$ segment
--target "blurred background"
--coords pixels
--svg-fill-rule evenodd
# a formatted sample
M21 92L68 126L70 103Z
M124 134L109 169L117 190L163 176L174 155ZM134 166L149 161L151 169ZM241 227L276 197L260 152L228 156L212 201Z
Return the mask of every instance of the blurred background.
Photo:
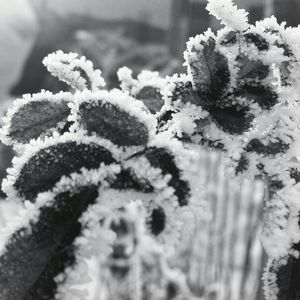
M25 93L37 92L44 88L54 92L67 88L49 75L41 63L44 56L51 52L59 49L77 52L92 60L96 67L101 68L110 87L117 86L116 70L120 67L125 65L133 69L135 74L145 68L159 71L164 75L182 71L182 54L188 37L203 32L209 27L217 29L219 24L205 9L207 0L35 0L0 0L0 97L2 102L9 97L15 97ZM239 7L248 9L250 16L250 21L254 22L265 16L276 15L280 21L286 20L288 25L298 26L300 16L300 0L235 0Z

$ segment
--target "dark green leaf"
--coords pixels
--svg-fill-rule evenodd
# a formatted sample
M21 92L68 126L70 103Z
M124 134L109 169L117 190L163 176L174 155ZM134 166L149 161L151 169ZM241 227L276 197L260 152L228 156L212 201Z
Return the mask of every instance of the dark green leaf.
M151 86L145 86L139 91L135 97L137 99L142 101L152 114L154 114L160 111L164 103L162 96L159 89Z
M70 110L68 106L66 101L56 102L52 102L45 100L41 101L33 101L28 103L23 106L13 115L10 126L9 135L11 139L21 143L28 143L31 139L35 139L49 130L57 127L58 123L62 122L66 123Z
M54 202L49 206L42 207L38 221L30 224L30 230L27 228L23 228L14 233L7 245L7 249L4 255L0 257L0 300L53 300L57 289L57 284L54 279L58 275L64 271L66 267L75 264L75 250L73 245L74 241L81 233L81 226L79 219L90 204L93 204L98 195L98 191L97 187L86 187L81 189L78 193L71 195L68 191L57 196Z
M236 96L239 96L244 97L258 104L261 108L266 109L271 109L274 105L278 103L278 96L270 87L266 87L260 84L245 84L237 91L235 93Z
M227 58L216 49L216 42L211 38L206 42L202 42L203 50L193 50L198 58L196 59L192 59L189 63L190 66L194 84L196 88L198 95L202 98L207 99L206 102L213 103L218 100L218 98L222 96L226 89L230 81L230 74L228 66L228 62Z
M24 166L21 170L20 174L14 185L14 187L18 190L19 194L29 200L33 201L38 193L49 190L60 180L63 175L68 175L74 172L79 172L81 168L92 169L97 169L102 162L108 165L115 162L110 151L103 147L92 143L88 144L78 144L75 142L64 142L41 150L32 157Z
M233 31L229 31L231 32L226 33L222 38L220 42L221 45L224 46L231 46L237 43L238 41L238 36L239 32Z
M79 112L81 116L81 125L91 133L95 133L101 137L105 138L120 146L129 146L146 145L149 138L148 128L138 118L131 115L117 106L110 103L99 102L98 104L94 103L93 104L86 102L82 103L79 108Z
M214 106L208 106L206 108L214 122L224 131L231 134L241 134L245 132L250 129L253 121L253 116L249 115L247 108L233 107L235 106L229 107L225 107L221 108Z
M269 46L270 46L268 42L267 42L265 38L264 38L260 35L256 33L253 33L249 32L244 35L244 37L247 43L255 45L259 51L264 51L269 50Z
M173 91L172 97L172 101L174 101L174 102L179 100L183 103L189 103L194 104L200 106L203 100L204 101L206 100L200 99L200 98L196 91L193 90L192 83L188 81L189 82L182 82L178 81L180 82L175 82L175 87Z
M169 182L169 185L174 188L176 197L177 195L178 201L180 206L184 206L187 205L190 194L190 188L188 182L184 181L181 177L181 173L180 169L176 165L175 160L172 154L168 150L161 148L151 147L142 152L136 154L136 156L145 156L150 163L152 167L160 169L163 175L169 174L172 176Z
M248 144L245 149L248 152L253 152L267 156L273 156L280 153L284 153L289 149L289 145L285 143L281 140L279 138L278 140L274 142L270 142L266 145L259 140L257 139L252 139Z
M132 169L122 169L120 173L117 174L115 179L110 183L111 188L121 190L133 190L146 193L150 193L154 191L154 189L152 185L145 179L138 178Z
M260 61L256 60L250 60L247 56L241 55L237 58L238 65L239 63L239 68L237 82L241 80L257 79L262 80L266 78L268 76L269 72L269 67L265 65Z

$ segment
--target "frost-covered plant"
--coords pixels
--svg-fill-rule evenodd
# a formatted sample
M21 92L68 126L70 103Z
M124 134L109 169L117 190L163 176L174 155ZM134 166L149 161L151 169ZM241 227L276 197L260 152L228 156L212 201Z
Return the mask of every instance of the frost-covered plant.
M300 229L299 225L300 197L299 147L300 126L299 91L300 28L286 28L284 23L278 24L275 17L268 18L253 25L248 24L246 12L235 7L231 0L210 0L207 7L210 13L219 19L225 27L215 34L210 30L189 40L184 56L188 74L175 75L168 79L168 86L164 91L165 104L159 118L161 131L166 131L187 143L202 145L208 148L217 148L224 152L227 158L227 168L233 175L241 178L248 177L260 177L266 181L269 198L265 203L264 226L262 241L269 258L264 278L265 284L265 294L268 299L300 299Z
M300 172L298 167L299 105L300 90L299 86L300 32L299 28L285 28L285 24L278 24L274 17L249 25L245 11L234 6L231 0L210 0L206 8L226 26L215 34L210 30L189 40L184 55L188 73L165 78L154 72L144 71L134 79L130 70L126 68L119 69L120 89L104 90L105 82L99 70L94 70L91 62L74 54L54 53L45 58L44 63L50 72L75 89L75 93L61 93L54 95L46 91L17 100L8 112L2 132L2 139L6 144L13 145L17 155L2 187L9 200L25 202L19 217L1 233L0 256L0 300L49 299L84 299L90 296L84 292L84 284L89 274L87 259L96 257L103 270L103 292L106 278L117 280L130 270L123 261L150 256L141 289L136 289L132 299L171 299L177 296L181 299L193 298L184 279L176 283L182 287L181 296L167 294L169 270L167 259L180 240L180 232L192 234L196 219L206 220L208 216L204 195L205 187L199 179L199 148L218 149L225 154L227 168L235 178L259 177L265 180L269 197L266 201L262 241L270 259L264 276L266 299L300 299L300 263L299 192ZM147 295L147 288L152 284L160 289L160 295ZM132 202L142 206L140 215ZM147 224L141 235L139 224Z
M165 253L171 253L178 242L182 225L182 215L188 211L192 214L205 215L202 196L197 190L199 183L197 179L198 167L198 154L182 148L182 144L174 139L165 140L156 135L156 119L142 102L119 90L106 91L101 89L105 84L100 71L93 69L92 63L73 54L65 54L60 51L49 56L43 61L50 72L73 87L77 92L55 94L45 91L18 99L8 112L2 132L2 139L5 143L13 146L17 153L7 177L4 181L2 187L10 201L24 201L24 208L17 219L13 221L1 232L0 283L0 300L17 299L86 299L82 286L89 275L86 261L89 257L108 258L115 249L119 232L125 229L117 226L103 226L131 201L141 201L146 212L145 220L149 234L162 245ZM143 101L148 97L144 94Z

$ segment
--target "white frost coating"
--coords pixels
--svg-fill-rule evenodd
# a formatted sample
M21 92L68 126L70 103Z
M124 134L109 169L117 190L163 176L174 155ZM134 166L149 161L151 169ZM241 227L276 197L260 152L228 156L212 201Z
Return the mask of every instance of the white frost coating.
M198 148L192 149L183 147L180 141L173 139L166 139L164 134L160 134L150 145L151 146L165 148L174 158L175 163L180 172L181 179L187 181L190 187L190 193L187 200L188 202L187 206L179 207L176 208L177 216L177 220L182 224L177 224L178 230L183 230L183 226L192 229L195 225L195 220L201 220L201 222L205 222L209 221L211 216L206 199L203 178L199 177L199 173L203 168L200 152ZM193 216L187 220L185 216L188 215ZM184 230L186 232L193 233L193 230ZM166 203L171 200L166 199Z
M243 9L238 9L236 5L234 5L233 0L208 0L207 9L210 13L210 14L214 16L219 20L220 20L222 24L230 28L237 30L242 31L246 30L249 26L248 21L248 12L247 12Z
M268 261L264 271L262 279L264 283L263 289L264 291L264 295L267 300L275 300L279 299L277 297L279 290L279 289L276 282L277 281L277 277L275 273L271 271L271 267L272 267L273 262L270 258ZM284 263L284 260L281 262Z
M183 148L181 143L176 140L166 140L161 137L152 142L149 146L162 147L166 148L174 158L174 160L181 173L180 176L190 184L191 192L187 200L189 205L182 207L178 206L178 200L174 194L174 189L167 186L170 179L169 175L163 177L159 176L160 170L151 167L144 157L137 160L127 161L126 166L133 167L139 178L147 178L155 188L157 194L153 201L157 205L163 208L167 216L167 221L165 230L157 238L171 254L174 250L174 246L179 242L181 232L185 227L194 228L196 219L206 222L210 217L204 193L204 189L201 189L202 185L201 181L198 176L199 169L201 168L199 155L197 151L189 150ZM187 213L192 217L187 220L186 217ZM184 231L192 234L192 230L188 231Z
M276 194L270 202L266 204L265 223L264 229L261 237L264 247L268 254L269 258L278 259L287 255L288 254L296 256L300 254L296 251L290 251L292 244L297 244L300 240L300 230L298 225L300 205L299 201L300 189L300 184L294 185L294 187L292 181L289 185L287 181L285 181L286 187Z
M166 79L161 77L160 78L159 72L155 71L152 71L144 70L137 76L137 80L132 77L132 70L126 67L121 67L117 72L118 78L121 83L120 85L123 91L129 92L129 94L133 96L137 95L140 90L144 87L149 86L155 88L156 88L160 91L161 91L165 88L166 84Z
M120 85L122 89L122 90L130 92L130 91L132 87L133 86L137 84L137 80L133 79L132 74L133 73L132 70L127 67L123 67L118 69L117 74L118 78L121 83Z
M121 169L120 165L114 164L108 165L108 166L102 163L98 169L94 169L88 170L82 167L79 172L72 173L67 176L62 176L59 182L55 184L55 185L51 190L58 194L68 190L75 191L78 187L95 185L96 186L100 184L104 188L108 188L109 184L107 180L114 178L116 174L120 173Z
M125 93L119 90L115 89L110 91L101 91L93 93L89 91L80 92L75 94L75 104L70 104L71 112L69 119L69 121L75 121L74 125L70 129L70 131L76 131L81 129L80 122L81 117L79 111L80 104L85 103L97 106L98 105L110 104L115 106L135 118L146 126L148 130L150 142L155 136L156 129L157 123L156 118L151 114L147 113L144 106L143 102L137 100Z
M208 112L204 110L200 107L193 104L188 103L184 105L182 105L182 107L178 112L174 114L171 122L170 123L168 130L172 132L175 136L175 133L179 138L183 137L183 134L187 134L189 136L193 135L196 131L198 125L194 122L196 121L203 120L208 116ZM179 102L178 104L174 103L174 107L178 107L182 104Z
M86 260L80 257L76 256L76 264L66 268L64 272L58 275L55 279L58 286L57 291L55 296L55 300L89 300L89 289L85 288L85 284L90 283L91 279L87 271L88 267Z
M151 145L157 147L162 147L168 150L171 155L173 155L175 163L180 172L181 179L186 181L190 184L191 193L188 200L188 204L187 208L199 215L197 217L202 219L202 221L206 221L210 218L210 214L207 208L207 203L205 197L205 192L204 183L199 174L203 169L201 152L198 146L194 148L190 147L184 147L181 142L175 139L166 140L164 134L159 134L155 140Z
M93 271L91 266L91 262L98 264L99 260L107 258L112 251L111 247L116 238L116 234L111 230L100 225L100 220L102 220L105 215L102 211L103 207L98 201L96 204L90 205L86 212L82 216L80 221L83 225L83 229L80 236L75 239L74 246L76 249L75 255L76 263L68 268L62 273L58 275L55 279L58 285L58 287L55 299L59 299L63 300L70 299L76 299L80 300L85 299L91 299L93 292L98 283L97 281L97 277L93 276Z
M165 102L165 105L170 106L171 106L172 102L172 96L175 90L176 86L176 84L187 84L192 82L192 78L191 74L177 74L177 73L172 76L167 76L166 79L166 85L162 91L163 98Z
M171 77L166 77L167 83L166 87L162 90L163 99L165 103L161 110L160 114L162 114L169 110L177 112L173 114L172 119L165 126L161 128L161 131L168 130L172 137L176 135L181 138L184 133L190 136L195 132L197 126L195 122L197 120L205 119L208 115L208 112L204 110L199 106L197 106L188 102L186 103L182 101L182 95L179 94L176 98L176 101L174 101L174 94L176 94L176 87L181 86L190 85L192 81L191 79L191 75L181 74L176 74ZM183 100L188 101L188 98Z
M0 137L2 142L8 145L16 144L18 148L18 146L22 146L21 145L9 137L11 124L13 118L16 113L23 107L28 104L32 102L37 102L48 101L51 103L61 103L62 101L71 102L73 101L73 94L66 92L61 92L57 94L53 94L48 91L43 90L39 93L30 95L31 94L26 94L21 98L15 100L12 107L8 109L7 113L5 117L3 117L3 126L0 130Z
M179 242L180 232L183 225L180 219L181 217L182 208L178 206L178 202L177 198L174 194L174 189L169 186L168 183L171 178L170 175L163 176L160 169L153 168L145 158L141 157L142 158L135 158L124 162L124 167L128 168L132 168L138 177L139 178L148 180L154 188L154 192L150 197L146 195L142 196L139 200L142 200L144 206L148 214L147 218L149 218L153 209L159 207L163 208L166 215L166 222L164 230L157 236L157 240L162 244L168 253L172 253L176 244Z
M116 161L120 161L123 153L121 149L120 149L109 141L95 136L86 136L85 132L79 131L75 133L65 133L64 135L60 135L55 132L52 137L47 137L43 140L39 139L33 140L23 148L22 147L23 153L21 156L15 157L12 162L13 166L7 170L8 176L3 180L2 185L2 189L7 195L9 200L14 201L17 199L22 200L27 200L25 199L21 199L17 191L13 186L19 176L22 169L27 162L42 149L62 143L71 142L75 142L78 144L88 144L92 143L103 147L110 151L112 155Z
M78 54L74 53L70 53L66 54L60 50L56 52L51 54L44 58L43 63L47 68L50 73L70 85L76 89L80 90L91 89L92 91L96 91L100 88L105 86L106 84L103 78L99 69L94 70L92 62L83 57L78 58ZM81 74L83 72L86 74Z

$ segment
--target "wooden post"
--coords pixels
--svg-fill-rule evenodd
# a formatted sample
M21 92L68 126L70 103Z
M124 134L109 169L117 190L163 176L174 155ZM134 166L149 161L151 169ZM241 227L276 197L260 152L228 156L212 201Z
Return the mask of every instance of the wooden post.
M261 280L265 257L263 249L258 237L262 227L262 220L264 187L262 182L254 181L241 181L226 176L221 155L210 153L203 153L203 164L205 171L203 175L206 179L207 199L213 216L211 221L208 225L203 224L197 228L197 233L189 245L192 250L191 256L193 260L190 264L189 281L194 289L206 300L260 300L262 296L262 285Z

